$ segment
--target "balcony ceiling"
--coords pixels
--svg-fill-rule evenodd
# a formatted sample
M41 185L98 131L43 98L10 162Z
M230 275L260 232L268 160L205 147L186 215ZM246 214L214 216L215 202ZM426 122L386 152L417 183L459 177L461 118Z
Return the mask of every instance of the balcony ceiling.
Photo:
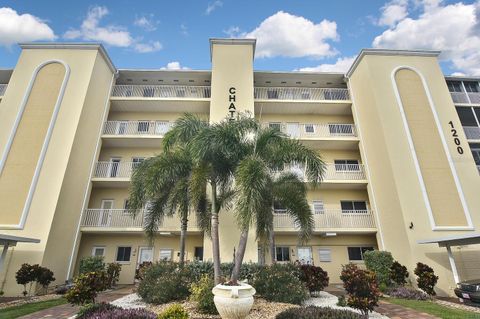
M133 70L119 69L119 76L116 81L116 84L122 84L127 85L127 84L160 85L210 85L211 77L211 71L177 70Z
M346 88L346 84L344 81L344 73L318 73L310 72L306 73L298 72L268 72L256 71L254 74L254 85L258 87L270 86L277 87L301 87L324 88Z

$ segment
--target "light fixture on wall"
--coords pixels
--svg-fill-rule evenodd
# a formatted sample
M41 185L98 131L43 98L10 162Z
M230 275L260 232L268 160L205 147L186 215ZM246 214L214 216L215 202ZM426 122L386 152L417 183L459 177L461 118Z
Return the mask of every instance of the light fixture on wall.
M412 221L409 226L410 229L413 229L414 227L414 225Z

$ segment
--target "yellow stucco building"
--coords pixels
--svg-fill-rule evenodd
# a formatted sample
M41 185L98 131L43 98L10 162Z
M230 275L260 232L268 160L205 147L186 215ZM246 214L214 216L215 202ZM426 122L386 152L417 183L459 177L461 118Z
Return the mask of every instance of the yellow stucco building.
M229 100L233 88L237 111L249 111L265 125L276 127L320 152L327 165L324 180L319 188L311 189L308 194L315 220L314 234L308 243L299 245L295 226L279 205L275 205L276 258L279 262L298 261L313 263L328 271L331 283L338 283L342 263L362 263L363 252L374 249L387 250L411 272L418 261L430 264L439 276L438 294L451 294L457 280L480 278L480 248L475 246L480 226L480 105L479 78L444 77L438 63L436 51L362 50L347 73L264 72L253 70L255 40L211 39L212 69L207 71L184 71L116 69L101 45L78 43L21 43L22 52L14 70L0 70L0 242L3 246L0 276L0 289L7 295L20 295L23 289L15 281L15 273L23 262L40 264L53 270L58 284L72 278L78 270L79 260L84 256L103 255L106 262L118 261L123 265L119 283L133 283L135 270L140 262L164 259L178 259L180 223L174 218L163 220L153 246L149 247L142 231L142 214L133 219L125 211L131 174L137 163L160 152L162 139L176 118L187 112L196 113L215 123L229 115ZM198 229L193 214L189 222L186 260L211 260L211 240ZM231 261L240 234L231 214L223 213L220 219L221 261ZM251 234L244 261L259 261L258 245ZM36 239L40 242L21 242L21 238ZM290 168L302 174L302 166Z

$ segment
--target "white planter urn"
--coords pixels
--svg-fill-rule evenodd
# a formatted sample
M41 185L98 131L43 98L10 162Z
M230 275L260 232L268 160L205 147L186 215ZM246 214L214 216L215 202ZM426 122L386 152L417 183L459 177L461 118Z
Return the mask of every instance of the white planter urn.
M253 296L257 291L250 285L240 282L238 286L230 286L219 284L212 289L214 296L214 303L222 319L245 319L252 307L254 300Z

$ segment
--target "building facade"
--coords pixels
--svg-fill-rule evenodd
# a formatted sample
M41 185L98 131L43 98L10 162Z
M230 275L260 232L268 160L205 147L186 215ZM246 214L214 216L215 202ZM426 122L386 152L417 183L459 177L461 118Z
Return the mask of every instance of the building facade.
M0 71L0 234L40 239L40 243L22 243L5 250L0 276L1 288L8 295L19 295L23 289L15 281L15 273L22 263L40 264L53 270L58 284L70 279L78 272L79 260L85 256L102 255L107 263L115 261L122 263L120 284L133 283L135 270L142 261L178 260L180 224L176 218L164 219L151 248L142 233L142 213L133 219L126 211L131 174L137 164L161 151L162 138L176 119L186 112L196 113L213 123L230 116L229 97L234 90L236 112L249 111L264 125L277 128L317 150L327 164L324 180L319 187L308 192L315 223L314 233L308 243L299 245L296 227L280 205L275 205L276 258L280 262L309 262L328 270L331 283L338 283L342 264L352 262L362 264L364 252L373 249L387 250L411 272L418 261L430 264L439 276L438 294L451 294L455 285L449 255L442 247L418 244L423 240L473 234L480 225L480 105L479 78L444 77L437 60L438 51L362 50L348 73L314 73L253 71L255 40L211 39L212 69L207 71L125 70L115 68L102 46L93 44L21 44L22 52L15 69ZM473 245L450 248L462 279L480 278L480 249ZM186 260L211 260L211 241L198 229L193 213L189 221ZM221 261L231 261L239 238L239 231L231 214L223 213L220 217ZM259 261L258 245L251 234L244 261ZM289 168L302 175L304 169L299 165Z

